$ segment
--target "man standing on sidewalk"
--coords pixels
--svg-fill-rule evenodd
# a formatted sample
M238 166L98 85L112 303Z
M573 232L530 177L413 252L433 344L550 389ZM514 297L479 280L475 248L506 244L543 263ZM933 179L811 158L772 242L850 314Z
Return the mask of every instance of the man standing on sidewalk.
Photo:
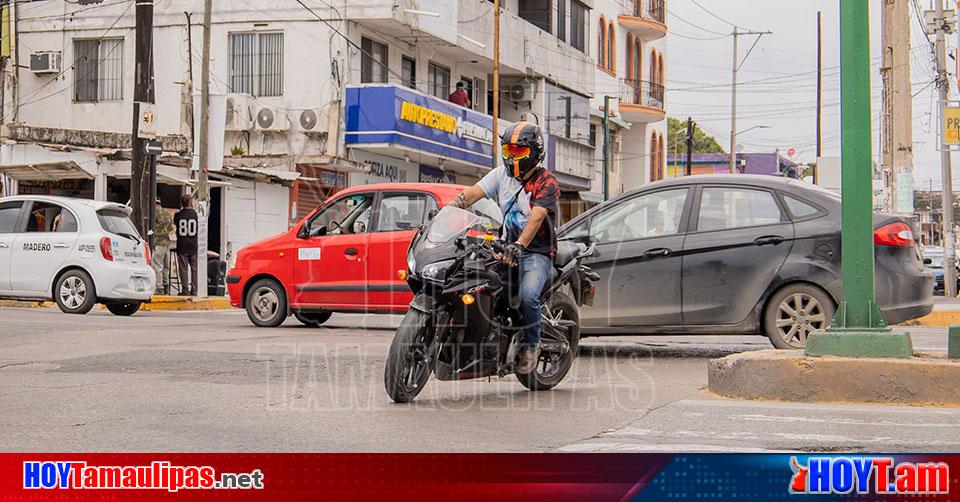
M181 198L181 210L174 216L177 238L177 244L176 248L181 295L193 296L197 295L198 251L197 235L198 231L198 213L192 208L193 202L192 196L184 194Z
M154 241L154 246L152 256L152 263L157 277L156 282L157 286L156 293L162 295L169 294L170 277L169 260L170 245L171 243L170 235L174 230L174 225L172 216L167 210L163 208L159 199L156 199L156 217Z

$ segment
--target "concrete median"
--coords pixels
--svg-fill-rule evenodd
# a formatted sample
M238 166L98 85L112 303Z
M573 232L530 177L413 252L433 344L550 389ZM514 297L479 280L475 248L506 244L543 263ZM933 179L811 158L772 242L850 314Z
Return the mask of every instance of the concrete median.
M732 355L710 361L708 372L708 389L719 396L742 399L787 401L794 402L855 402L925 406L960 406L960 362L946 358L945 354L922 354L910 359L887 359L820 357L806 357L802 351L763 350Z

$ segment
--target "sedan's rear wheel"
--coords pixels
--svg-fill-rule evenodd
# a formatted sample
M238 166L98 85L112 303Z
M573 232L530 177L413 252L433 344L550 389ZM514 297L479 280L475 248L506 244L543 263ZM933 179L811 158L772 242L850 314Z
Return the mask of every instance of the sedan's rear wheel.
M142 303L143 302L135 301L129 302L109 302L105 304L108 311L117 316L131 316L140 310Z
M826 329L832 321L835 309L832 299L821 289L805 284L788 285L773 295L766 307L764 319L764 330L774 346L779 349L803 349L809 335L815 331Z

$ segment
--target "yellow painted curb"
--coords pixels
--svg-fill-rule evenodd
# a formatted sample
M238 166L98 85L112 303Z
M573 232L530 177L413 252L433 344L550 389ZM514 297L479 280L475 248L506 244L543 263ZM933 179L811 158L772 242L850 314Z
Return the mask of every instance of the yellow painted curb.
M150 303L144 304L141 309L145 311L197 311L228 310L233 308L228 298L216 297L202 299L198 298L171 296L155 296ZM56 307L56 303L49 301L0 300L0 307L33 308L51 308Z
M151 302L143 305L142 310L151 311L196 311L225 310L233 308L228 298L220 297L202 298L198 298L175 296L154 296Z
M32 308L48 308L57 306L54 302L48 301L37 301L15 300L0 300L0 307Z
M947 310L943 311L934 311L930 314L924 317L904 323L905 326L947 327L956 325L960 325L960 310Z

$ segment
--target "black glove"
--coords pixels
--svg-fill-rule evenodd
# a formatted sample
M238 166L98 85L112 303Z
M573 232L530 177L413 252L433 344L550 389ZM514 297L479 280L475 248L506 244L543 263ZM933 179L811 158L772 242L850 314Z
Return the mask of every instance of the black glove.
M504 248L504 261L511 265L517 265L525 247L519 243L511 243Z

